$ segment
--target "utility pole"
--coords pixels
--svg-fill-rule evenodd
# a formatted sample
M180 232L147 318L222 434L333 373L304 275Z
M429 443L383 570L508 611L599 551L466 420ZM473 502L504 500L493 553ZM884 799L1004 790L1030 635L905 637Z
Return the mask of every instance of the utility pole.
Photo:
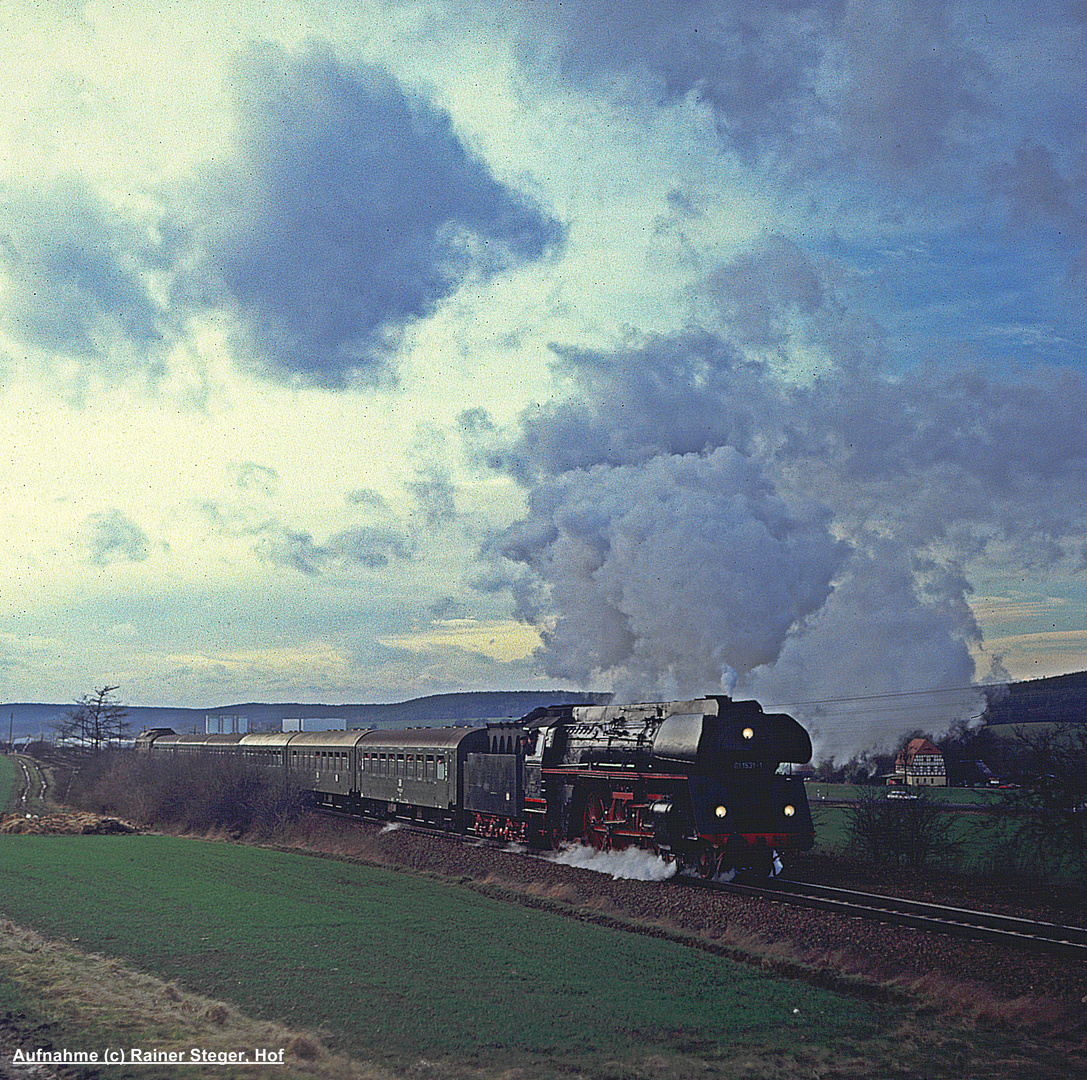
M9 754L14 753L13 742L13 711L10 715L9 724Z

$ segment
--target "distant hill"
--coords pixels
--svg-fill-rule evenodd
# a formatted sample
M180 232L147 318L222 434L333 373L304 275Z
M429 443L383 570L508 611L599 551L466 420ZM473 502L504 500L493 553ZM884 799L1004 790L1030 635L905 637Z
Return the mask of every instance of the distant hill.
M1008 684L1006 688L989 692L989 704L983 716L987 725L1042 723L1087 723L1087 671Z
M244 703L201 709L132 706L126 707L131 730L135 733L149 727L169 727L179 732L205 731L205 716L243 716L247 718L250 730L280 730L283 718L333 718L346 720L348 727L398 728L416 726L442 726L473 721L525 715L537 707L560 703L598 703L607 701L611 695L558 691L499 691L442 694L389 704L354 704ZM15 738L52 734L54 724L73 708L73 704L12 703L0 705L0 741L7 741L9 727L13 728Z

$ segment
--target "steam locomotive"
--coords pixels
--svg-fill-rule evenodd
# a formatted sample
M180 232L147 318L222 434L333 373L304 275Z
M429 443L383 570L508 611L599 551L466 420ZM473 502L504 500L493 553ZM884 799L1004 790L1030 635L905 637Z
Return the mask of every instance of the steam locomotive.
M523 718L490 722L484 726L232 735L178 735L170 729L149 729L136 740L137 750L155 755L228 754L247 764L285 775L312 792L317 806L385 820L409 821L457 832L554 849L578 840L600 850L644 847L708 877L733 868L770 872L776 853L811 849L815 837L803 782L781 767L810 761L812 746L806 730L789 715L764 713L759 703L715 696L690 701L617 705L558 705L537 709Z

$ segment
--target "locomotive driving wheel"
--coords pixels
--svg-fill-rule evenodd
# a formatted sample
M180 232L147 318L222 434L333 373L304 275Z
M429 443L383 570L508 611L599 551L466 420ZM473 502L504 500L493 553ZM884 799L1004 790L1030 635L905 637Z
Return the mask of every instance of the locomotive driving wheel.
M591 792L585 806L583 835L585 842L597 850L606 850L609 845L609 832L607 822L606 806L602 797L598 792Z
M695 864L698 874L705 880L711 879L717 874L720 860L720 854L711 844L704 842L699 847Z

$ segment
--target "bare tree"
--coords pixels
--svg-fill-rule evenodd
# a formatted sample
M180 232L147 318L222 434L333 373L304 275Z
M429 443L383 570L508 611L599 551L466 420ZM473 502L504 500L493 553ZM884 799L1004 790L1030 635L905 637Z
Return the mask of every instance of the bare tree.
M848 810L849 849L854 856L869 864L907 869L918 869L952 864L958 855L959 846L952 836L953 817L923 791L917 797L899 802L888 799L886 789L869 789L861 792L858 801Z
M53 725L61 738L78 740L82 748L97 752L112 739L118 738L128 732L129 724L125 707L112 696L119 686L103 686L89 694L85 694L77 700L75 708L68 710L64 718Z
M1016 728L1014 743L1022 785L1002 791L1001 806L1019 847L1033 852L1044 863L1055 866L1065 863L1082 869L1087 868L1087 724L1059 724L1031 730Z

